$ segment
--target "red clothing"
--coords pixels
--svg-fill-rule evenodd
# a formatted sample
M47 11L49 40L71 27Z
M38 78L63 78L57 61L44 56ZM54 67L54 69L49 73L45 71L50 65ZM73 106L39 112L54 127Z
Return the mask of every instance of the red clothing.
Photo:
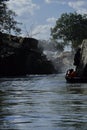
M76 77L76 72L74 71L70 72L69 70L66 75L66 76L71 77Z

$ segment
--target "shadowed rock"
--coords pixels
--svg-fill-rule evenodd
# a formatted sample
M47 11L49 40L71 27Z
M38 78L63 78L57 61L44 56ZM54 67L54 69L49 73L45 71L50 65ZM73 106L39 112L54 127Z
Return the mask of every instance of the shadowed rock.
M74 58L74 65L76 65L76 70L78 75L81 76L86 77L87 75L87 39L83 40L81 47L79 50L79 53L77 49L77 51Z
M28 38L18 37L10 35L0 33L0 76L20 76L28 74L50 74L55 73L55 70L53 65L51 61L47 60L46 56L44 55L42 51L38 46L38 40L37 40L33 38Z

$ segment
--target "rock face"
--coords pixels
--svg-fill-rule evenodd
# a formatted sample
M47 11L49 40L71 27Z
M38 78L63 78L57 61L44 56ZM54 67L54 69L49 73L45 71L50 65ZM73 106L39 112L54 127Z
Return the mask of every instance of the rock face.
M9 35L0 33L0 76L20 76L28 74L50 74L55 73L55 70L53 65L51 61L47 60L46 56L44 55L42 51L38 46L38 40L31 38L26 38L12 36L12 34L9 38Z
M78 52L75 54L74 61L75 62L74 64L76 65L76 71L77 71L77 73L79 76L84 76L84 77L87 76L87 39L83 40L82 45L81 45L81 48L79 49L79 55ZM77 60L77 64L75 60ZM78 55L76 55L77 53ZM78 57L77 56L78 56ZM76 64L75 63L76 63Z

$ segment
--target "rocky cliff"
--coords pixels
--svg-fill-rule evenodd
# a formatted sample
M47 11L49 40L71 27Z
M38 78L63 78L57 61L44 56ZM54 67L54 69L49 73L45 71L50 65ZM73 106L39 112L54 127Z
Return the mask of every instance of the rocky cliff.
M50 74L55 73L55 70L53 65L51 61L47 60L46 56L44 55L42 51L38 46L38 40L32 38L22 37L18 37L1 33L0 34L0 76L20 76L28 74Z
M87 39L83 40L81 47L78 49L75 55L74 59L74 63L76 67L77 74L80 76L85 76L83 77L87 76Z

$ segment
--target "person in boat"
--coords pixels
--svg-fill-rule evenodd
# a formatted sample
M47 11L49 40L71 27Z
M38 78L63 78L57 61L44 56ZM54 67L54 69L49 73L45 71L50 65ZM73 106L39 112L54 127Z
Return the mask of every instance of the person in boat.
M79 47L76 52L74 58L74 63L73 63L76 67L75 71L74 69L69 69L66 74L66 77L72 77L70 78L77 77L78 77L78 68L80 63L81 53L81 47Z
M76 77L76 71L73 70L75 69L69 69L66 74L66 77L70 77L71 78Z

